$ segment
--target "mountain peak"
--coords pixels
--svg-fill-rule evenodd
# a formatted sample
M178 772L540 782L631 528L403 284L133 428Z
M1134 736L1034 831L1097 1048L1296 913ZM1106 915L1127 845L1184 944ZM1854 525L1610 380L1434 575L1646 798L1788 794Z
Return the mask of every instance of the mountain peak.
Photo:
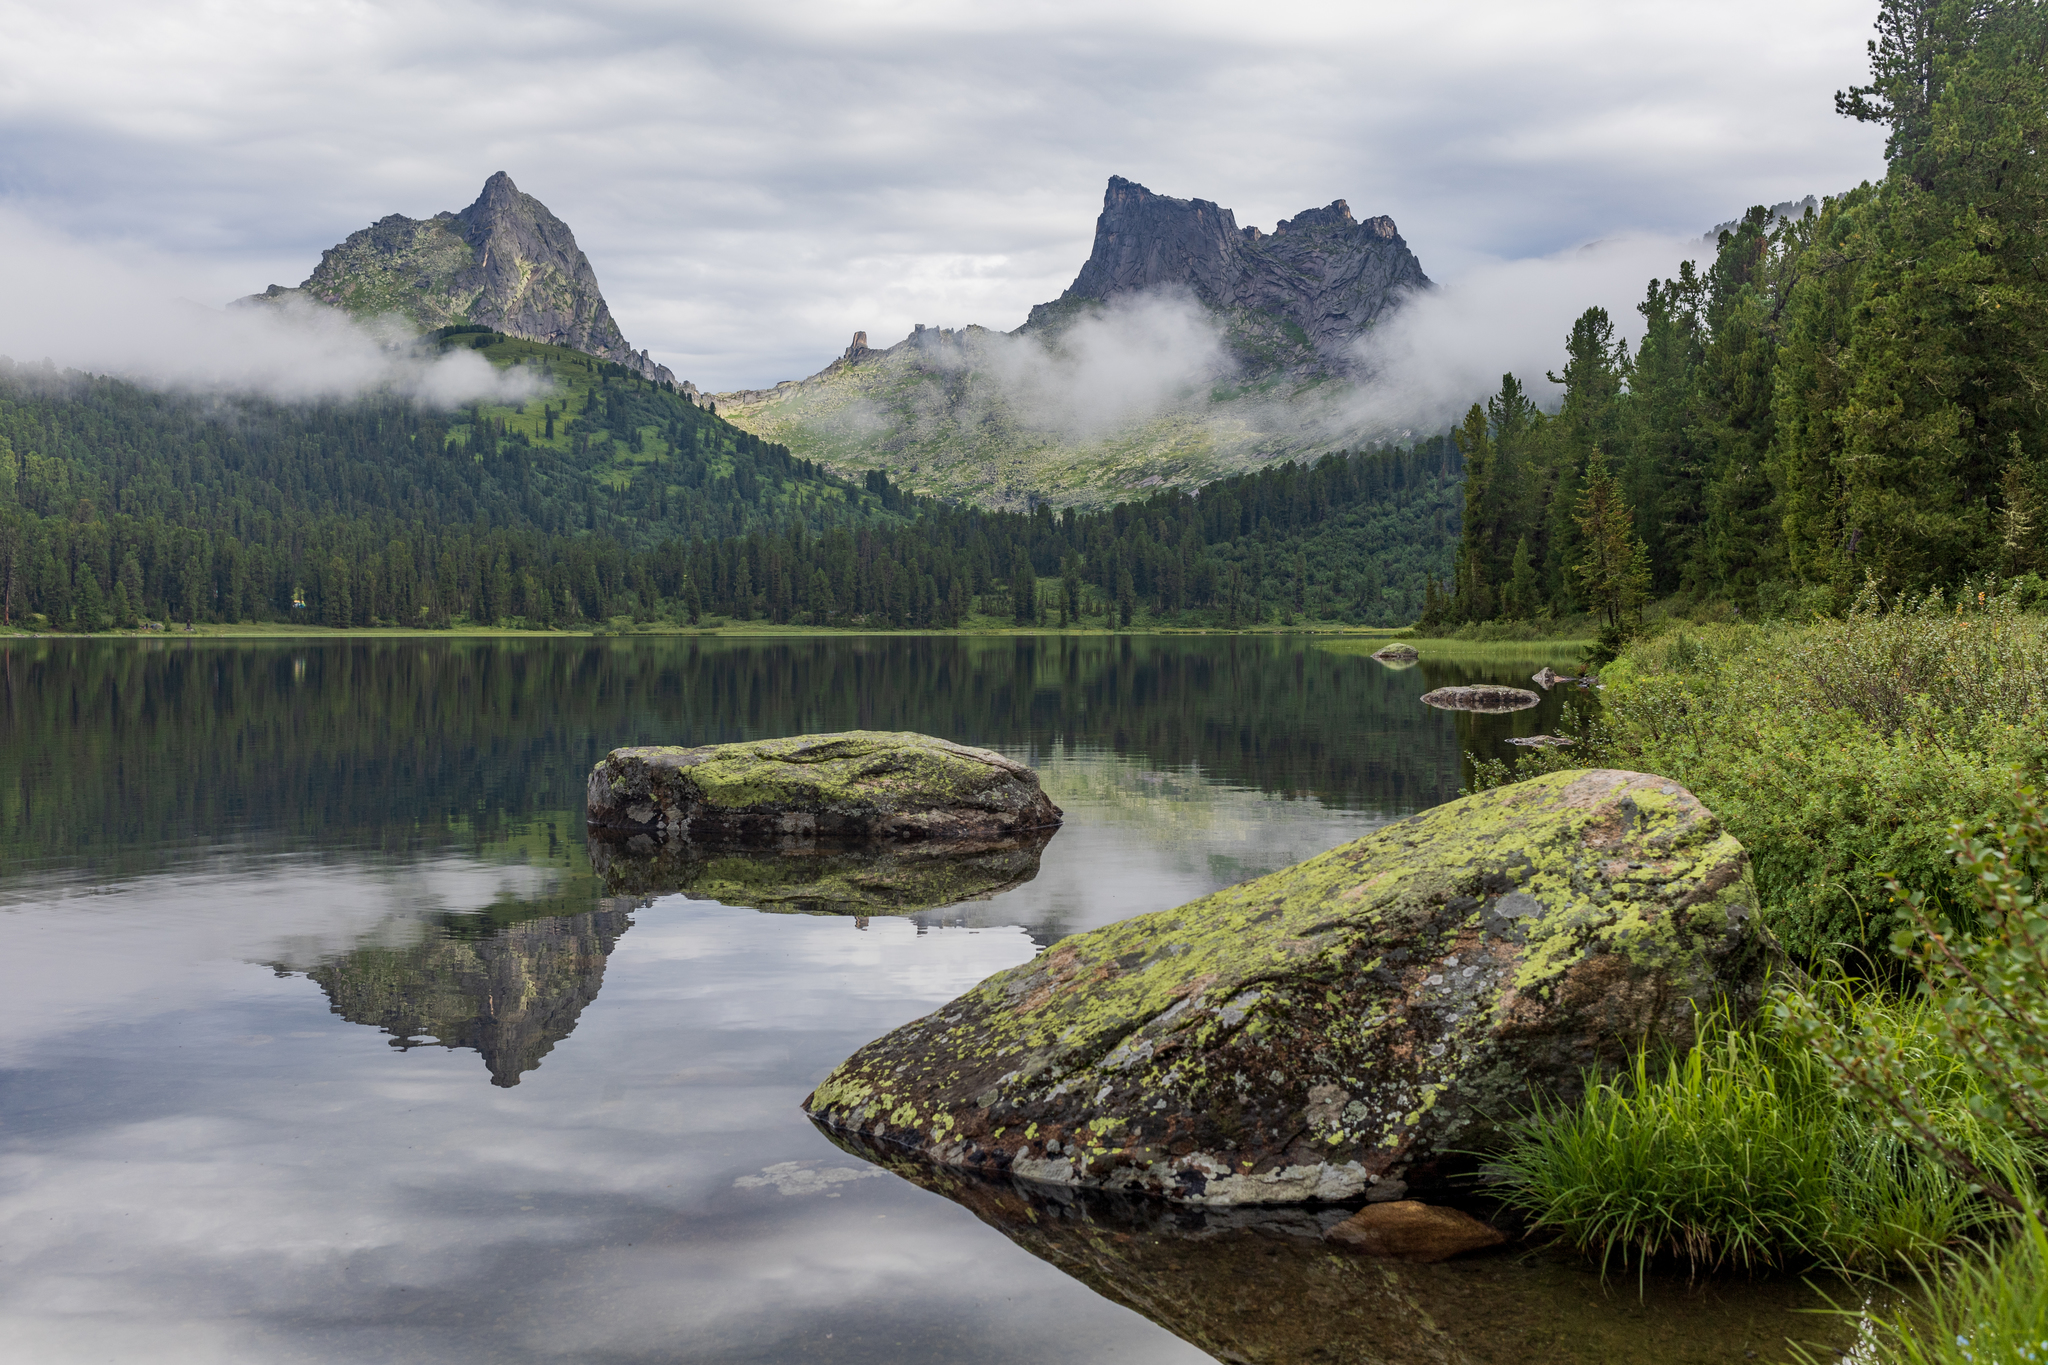
M1207 306L1225 311L1249 309L1302 329L1323 364L1342 373L1353 367L1352 344L1411 291L1433 286L1389 217L1355 220L1345 199L1277 223L1272 235L1237 225L1233 211L1208 200L1169 198L1121 176L1109 177L1090 256L1057 304L1035 307L1025 327L1045 324L1065 305L1153 291L1186 291Z
M505 170L491 174L475 201L458 213L443 212L423 221L392 213L323 253L320 264L295 291L273 287L249 302L300 296L362 316L400 313L424 328L471 323L522 338L569 347L621 364L652 379L675 382L672 372L629 346L611 315L591 267L568 226L537 199L520 191Z

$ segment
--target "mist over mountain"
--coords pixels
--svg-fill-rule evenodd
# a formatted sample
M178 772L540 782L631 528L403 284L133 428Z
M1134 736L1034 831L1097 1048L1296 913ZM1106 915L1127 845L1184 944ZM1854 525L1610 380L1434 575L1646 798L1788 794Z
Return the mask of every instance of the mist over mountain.
M426 330L469 323L514 337L570 348L619 364L649 379L674 383L673 373L627 343L569 226L501 171L489 177L475 202L459 212L443 212L423 220L390 214L326 251L310 276L294 289L276 284L239 302L245 306L300 300L336 307L362 319L399 314Z
M1385 412L1359 410L1348 400L1372 369L1364 340L1432 284L1390 217L1355 219L1343 199L1281 221L1271 234L1236 224L1234 212L1207 200L1165 197L1121 176L1109 178L1089 257L1060 298L1035 306L1017 330L917 327L901 343L873 349L861 332L841 356L809 379L717 395L720 411L742 428L843 469L880 469L915 490L992 507L1023 509L1040 503L1096 507L1144 489L1198 483L1286 458L1309 458L1375 438L1411 435Z
M1054 328L1076 310L1134 295L1186 293L1225 316L1246 369L1254 376L1273 365L1272 334L1299 347L1303 336L1314 355L1287 355L1293 367L1350 373L1358 369L1354 343L1410 292L1428 289L1432 283L1388 216L1355 221L1344 199L1279 222L1269 236L1253 226L1238 227L1233 212L1208 200L1165 197L1120 176L1110 177L1090 256L1059 300L1034 307L1022 330Z

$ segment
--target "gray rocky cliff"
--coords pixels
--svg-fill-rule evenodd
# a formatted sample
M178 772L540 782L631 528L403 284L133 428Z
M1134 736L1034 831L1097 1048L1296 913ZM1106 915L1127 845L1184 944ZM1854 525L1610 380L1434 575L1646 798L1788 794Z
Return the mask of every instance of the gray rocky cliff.
M364 316L398 313L427 329L456 324L478 324L515 337L568 347L617 363L651 379L674 383L673 373L627 343L569 226L501 171L490 177L476 201L458 213L445 212L420 221L393 213L327 250L311 275L296 290L274 285L245 303L299 297Z
M1432 285L1390 217L1355 220L1343 199L1280 222L1271 234L1236 224L1233 212L1205 199L1171 199L1121 177L1110 177L1090 256L1060 300L1034 308L1025 328L1046 327L1081 305L1147 292L1184 291L1214 309L1260 313L1300 329L1323 364L1341 372L1354 367L1353 343L1413 292Z

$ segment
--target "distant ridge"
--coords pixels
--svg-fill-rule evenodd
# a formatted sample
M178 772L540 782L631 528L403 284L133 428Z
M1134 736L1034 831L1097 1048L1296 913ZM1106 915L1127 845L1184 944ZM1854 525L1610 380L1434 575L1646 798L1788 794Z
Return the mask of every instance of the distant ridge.
M273 284L262 293L236 302L243 305L301 298L364 316L398 313L426 329L465 324L482 325L510 336L572 348L624 366L649 379L674 384L674 373L629 345L612 316L588 261L568 225L501 171L489 177L476 201L459 213L443 212L423 221L392 213L327 250L310 276L296 289Z

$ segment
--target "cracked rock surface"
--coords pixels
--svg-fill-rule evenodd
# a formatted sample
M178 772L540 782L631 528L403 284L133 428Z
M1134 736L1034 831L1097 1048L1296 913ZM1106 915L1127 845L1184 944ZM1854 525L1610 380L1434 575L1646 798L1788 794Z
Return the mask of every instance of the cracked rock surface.
M1587 1067L1618 1065L1642 1043L1690 1043L1697 1009L1718 1000L1744 1018L1758 1003L1777 948L1757 923L1747 853L1696 798L1666 778L1595 769L1552 774L1441 805L1295 866L1192 902L1078 935L859 1050L804 1102L816 1122L941 1163L1045 1184L1141 1192L1208 1206L1355 1199L1386 1182L1428 1186L1469 1165L1531 1097L1576 1099Z

